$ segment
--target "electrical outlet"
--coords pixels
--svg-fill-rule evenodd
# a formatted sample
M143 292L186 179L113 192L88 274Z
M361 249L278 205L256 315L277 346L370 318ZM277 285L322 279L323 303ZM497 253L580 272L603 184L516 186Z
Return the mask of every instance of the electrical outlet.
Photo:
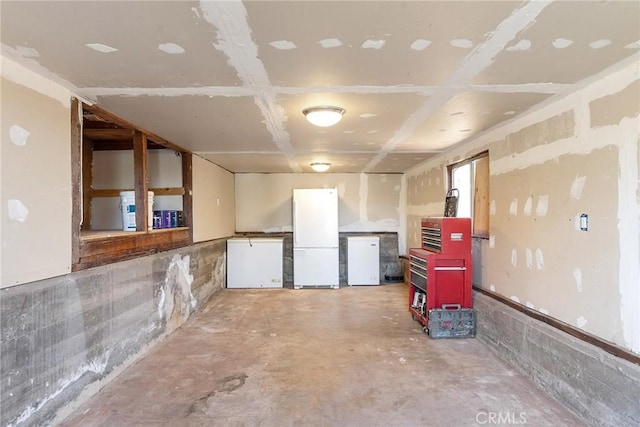
M585 213L581 214L580 214L579 218L580 224L580 230L583 231L588 231L588 214L583 214Z

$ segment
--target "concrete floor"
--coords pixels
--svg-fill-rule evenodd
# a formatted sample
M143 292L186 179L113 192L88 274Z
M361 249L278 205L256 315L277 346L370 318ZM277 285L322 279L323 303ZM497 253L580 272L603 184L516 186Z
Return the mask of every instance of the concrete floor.
M584 424L558 403L498 358L477 339L435 340L426 336L407 311L407 287L403 283L373 287L348 287L337 290L222 290L181 328L151 350L147 356L126 370L67 418L63 424L69 426L165 425L170 426L289 426L462 426L485 425L577 426Z

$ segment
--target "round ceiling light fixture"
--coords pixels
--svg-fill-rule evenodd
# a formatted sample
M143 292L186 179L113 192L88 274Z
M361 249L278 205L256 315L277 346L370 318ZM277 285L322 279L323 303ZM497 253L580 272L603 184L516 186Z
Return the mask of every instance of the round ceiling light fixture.
M331 164L327 162L315 162L310 164L311 167L314 171L319 172L324 172L328 170L330 168Z
M305 108L302 112L310 123L320 127L327 127L332 126L339 122L346 111L345 109L333 106L317 106L313 107Z

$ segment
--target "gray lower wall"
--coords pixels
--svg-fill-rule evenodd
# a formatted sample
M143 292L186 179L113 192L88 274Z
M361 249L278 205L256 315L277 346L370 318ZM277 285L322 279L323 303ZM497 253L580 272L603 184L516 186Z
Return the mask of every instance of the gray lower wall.
M398 249L398 234L394 232L370 232L360 233L350 232L350 233L339 233L339 279L341 284L346 284L347 280L347 237L352 236L378 236L380 239L380 280L384 281L385 275L396 276L402 276L402 267ZM283 266L284 284L288 286L293 286L293 233L254 233L249 232L239 234L235 237L284 237L283 246L284 255Z
M62 407L77 398L86 387L102 379L132 358L151 342L169 333L186 321L193 312L225 284L225 270L226 238L118 263L0 290L1 340L0 425L40 425L49 423Z
M596 426L640 426L640 366L619 358L505 305L488 296L475 292L474 305L478 320L477 337L549 393L591 425Z

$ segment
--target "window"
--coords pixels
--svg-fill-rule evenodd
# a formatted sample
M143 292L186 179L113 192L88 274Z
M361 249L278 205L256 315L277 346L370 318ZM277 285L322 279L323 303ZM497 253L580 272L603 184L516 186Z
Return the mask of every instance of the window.
M481 237L488 237L489 233L489 161L488 152L484 152L475 156L457 163L448 166L449 184L449 189L457 189L459 194L457 216L460 217L468 217L472 218L472 232L474 236Z

